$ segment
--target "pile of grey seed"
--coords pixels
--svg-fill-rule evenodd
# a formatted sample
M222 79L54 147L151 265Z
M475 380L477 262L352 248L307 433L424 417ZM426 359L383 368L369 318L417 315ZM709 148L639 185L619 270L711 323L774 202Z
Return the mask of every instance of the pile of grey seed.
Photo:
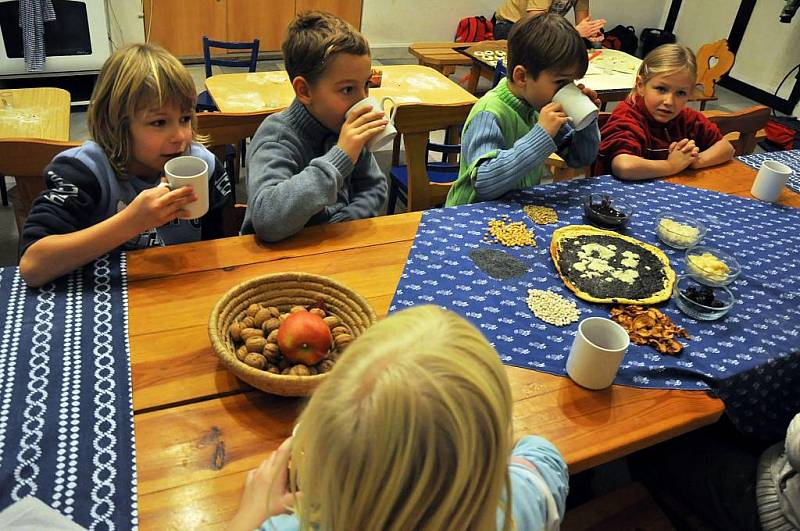
M526 301L529 308L537 318L547 323L559 326L565 326L577 321L580 316L580 311L574 302L554 292L547 290L529 289Z

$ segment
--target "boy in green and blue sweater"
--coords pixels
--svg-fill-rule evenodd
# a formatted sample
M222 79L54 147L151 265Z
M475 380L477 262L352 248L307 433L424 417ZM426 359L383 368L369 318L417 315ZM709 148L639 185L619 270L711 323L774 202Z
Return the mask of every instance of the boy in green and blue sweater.
M561 105L551 101L561 87L584 76L588 66L588 57L584 43L574 27L559 15L545 14L524 19L513 26L508 41L508 76L476 103L469 115L463 129L459 177L450 191L445 205L450 206L494 199L510 191L539 184L544 170L543 165L551 153L558 152L571 168L590 165L597 156L600 138L597 121L579 131L573 129ZM579 84L584 94L599 103L596 92Z

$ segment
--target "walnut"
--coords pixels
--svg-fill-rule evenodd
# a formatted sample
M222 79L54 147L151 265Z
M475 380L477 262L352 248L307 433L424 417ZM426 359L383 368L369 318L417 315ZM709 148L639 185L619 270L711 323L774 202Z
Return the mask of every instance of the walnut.
M335 361L330 359L324 359L315 366L320 373L324 373L328 372L332 369L335 364Z
M261 308L262 307L258 304L252 304L247 308L246 313L248 317L252 317L254 318L255 316Z
M279 368L275 365L270 363L268 363L266 368L265 370L270 373L275 374L280 374L281 372Z
M317 307L309 309L311 310L308 311L313 314L317 315L322 318L325 318L327 314L326 313L322 308L315 308Z
M230 325L229 329L229 333L231 337L234 341L241 341L241 331L243 328L240 322L235 322Z
M297 364L289 369L289 375L306 376L310 375L309 367L305 365L301 364Z
M277 363L281 358L281 354L278 345L274 343L266 343L263 348L262 353L269 362L273 363Z
M353 342L354 337L348 334L340 334L334 338L335 343L338 348L342 349Z
M265 333L268 334L274 330L278 329L280 325L280 319L273 317L271 317L263 323L262 328Z
M235 352L236 356L239 361L244 361L244 360L249 353L245 345L243 345L237 348Z
M297 305L290 308L289 313L305 312L308 311L305 307L300 305Z
M265 308L261 308L256 314L253 318L254 320L254 326L257 328L262 328L263 323L270 318L270 312Z
M279 331L280 330L276 329L270 332L267 338L267 342L272 343L277 343L277 336Z
M343 325L339 325L331 329L331 334L335 337L341 334L350 334L350 329Z
M328 325L331 329L340 325L341 321L337 316L333 315L329 315L323 319Z
M248 338L255 337L262 337L265 335L261 329L251 328L246 328L241 331L240 335L242 340L246 342Z
M264 337L254 336L246 339L245 345L248 351L254 353L261 353L267 343L266 339Z
M257 369L264 369L267 363L265 358L261 354L253 353L249 353L244 360L244 363L248 365Z
M279 309L274 306L270 306L266 308L269 312L271 317L273 317L277 318L281 313Z
M255 326L255 322L253 318L248 316L244 318L243 318L241 322L243 328L254 328Z

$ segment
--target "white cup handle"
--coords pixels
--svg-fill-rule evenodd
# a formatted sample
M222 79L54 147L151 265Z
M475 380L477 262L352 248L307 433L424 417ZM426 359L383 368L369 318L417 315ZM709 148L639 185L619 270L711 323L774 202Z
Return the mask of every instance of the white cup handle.
M385 96L381 101L381 106L382 110L385 109L385 103L388 99L392 104L391 111L390 109L389 116L389 121L392 122L394 121L394 115L397 107L396 103L391 96Z

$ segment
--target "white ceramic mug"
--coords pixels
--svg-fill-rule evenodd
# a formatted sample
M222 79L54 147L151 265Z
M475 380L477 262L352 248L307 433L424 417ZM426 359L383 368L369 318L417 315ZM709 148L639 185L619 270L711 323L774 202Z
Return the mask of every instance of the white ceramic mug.
M617 323L608 319L600 317L591 317L581 321L570 351L566 366L567 373L573 381L586 388L597 390L606 388L612 384L630 342L628 333Z
M587 96L573 83L568 83L557 92L553 97L553 101L561 104L565 112L571 120L572 125L575 130L580 130L588 126L596 117L598 113L598 109L594 102Z
M346 113L346 118L353 111L366 106L371 106L373 110L385 110L384 106L386 101L390 101L392 104L388 117L389 122L382 131L370 139L366 144L367 149L371 152L379 150L391 142L392 142L397 133L397 131L393 124L396 105L393 99L388 96L379 101L373 97L368 97L354 104Z
M164 167L164 172L171 189L176 189L186 186L191 186L198 199L183 208L190 213L184 219L194 219L199 218L206 214L209 208L208 171L208 165L203 159L193 156L181 156L169 160Z
M762 163L751 188L751 194L757 198L767 202L776 202L783 190L792 174L792 169L784 164L774 160L764 160Z

